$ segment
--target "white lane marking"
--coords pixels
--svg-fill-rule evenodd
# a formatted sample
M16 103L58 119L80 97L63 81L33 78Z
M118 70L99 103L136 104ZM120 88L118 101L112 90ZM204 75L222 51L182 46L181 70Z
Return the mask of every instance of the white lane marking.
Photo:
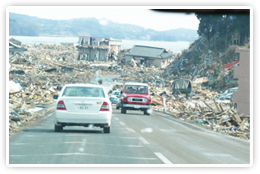
M79 148L79 151L82 152L85 150L84 147L86 144L86 139L83 139L81 146L83 146Z
M126 129L130 132L136 132L132 129L127 127Z
M175 129L159 129L160 131L165 132L175 132L177 130Z
M158 152L154 152L154 153L160 160L166 164L172 164L172 162L165 157L165 156Z
M55 154L37 154L37 156L62 156L62 155L66 156L75 155L79 155L84 156L82 155L89 156L105 157L110 158L121 158L125 159L123 158L129 159L144 160L158 160L158 158L152 158L138 157L134 157L118 156L102 155L96 154L80 153L57 153ZM11 156L17 156L15 157L24 156L35 156L34 154L32 155L8 155Z
M113 126L113 129L125 129L125 128L121 126L119 127L117 127Z
M119 120L119 118L115 117L114 116L115 120Z
M83 146L82 148L81 146L79 149L80 152L83 152L84 150Z
M98 143L90 143L86 142L85 144L97 145L110 146L114 146L129 147L144 147L141 145L128 145L114 144ZM78 142L60 142L46 143L42 143L42 145L47 144L63 144L61 143L68 144L82 144L82 142L80 141ZM9 144L12 145L30 145L33 143L11 143L13 144Z
M150 144L142 137L138 137L140 141L142 141L143 144Z
M83 139L82 146L85 146L86 144L86 139Z
M131 130L129 131L135 132L133 129L129 128Z
M51 116L53 113L51 113L42 119L44 119L44 120Z
M119 123L124 126L125 124L124 123L120 121Z
M50 113L46 118L50 117L53 113Z

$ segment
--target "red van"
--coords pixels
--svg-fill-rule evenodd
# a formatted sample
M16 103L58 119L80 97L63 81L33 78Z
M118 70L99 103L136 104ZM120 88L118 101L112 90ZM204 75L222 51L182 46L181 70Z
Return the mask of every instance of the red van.
M125 83L123 90L122 92L121 90L121 113L126 113L127 110L139 110L144 111L145 116L146 115L150 115L151 114L147 111L152 108L151 107L152 102L151 98L149 94L149 87L147 84L143 83Z

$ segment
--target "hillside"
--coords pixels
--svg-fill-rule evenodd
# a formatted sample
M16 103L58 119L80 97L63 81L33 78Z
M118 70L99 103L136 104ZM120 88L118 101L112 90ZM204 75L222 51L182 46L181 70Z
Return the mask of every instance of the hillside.
M102 37L110 37L122 39L140 40L163 41L186 41L191 42L195 41L198 37L197 30L187 29L182 29L184 28L162 31L157 31L150 29L146 29L142 27L136 25L115 23L108 20L106 25L101 25L98 19L92 18L82 18L67 20L56 20L44 19L36 17L25 15L13 13L9 13L9 35L18 36L58 36L65 37L63 36L77 37L81 35L89 36Z
M233 77L234 71L234 67L238 65L234 65L226 69L227 65L233 64L239 61L239 55L234 51L240 47L250 49L250 31L249 14L201 14L197 14L197 17L200 21L198 32L201 37L191 44L190 47L182 51L169 66L164 69L164 78L171 80L181 77L185 77L193 80L198 77L204 77L208 79L206 87L216 91L223 91L229 88L238 86L238 81Z

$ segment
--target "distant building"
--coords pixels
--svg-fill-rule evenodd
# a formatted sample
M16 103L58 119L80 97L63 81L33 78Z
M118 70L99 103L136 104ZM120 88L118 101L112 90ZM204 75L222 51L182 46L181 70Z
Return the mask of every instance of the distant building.
M142 64L146 64L146 66L152 66L152 65L156 67L165 68L168 64L174 60L175 56L176 55L169 52L165 50L167 49L162 48L146 46L138 45L134 45L131 50L127 53L125 55L125 62L128 62L132 60L133 58L137 63Z
M79 60L83 60L94 61L94 60L101 61L108 61L112 54L113 54L117 55L120 51L121 47L121 40L117 39L112 39L100 37L92 37L80 36L79 39L79 43L77 47L79 56L78 57Z
M16 45L21 46L21 41L19 41L13 38L9 39L9 41Z
M12 58L17 58L18 56L22 56L24 51L27 51L27 49L19 46L15 44L10 41L9 42L9 59Z
M238 87L238 91L234 91L233 94L233 102L236 103L237 103L237 113L239 114L243 114L247 116L250 116L250 50L248 49L238 49L237 48L236 53L239 53L240 57L240 61L239 66L235 67L234 70L234 78L238 79L239 82Z

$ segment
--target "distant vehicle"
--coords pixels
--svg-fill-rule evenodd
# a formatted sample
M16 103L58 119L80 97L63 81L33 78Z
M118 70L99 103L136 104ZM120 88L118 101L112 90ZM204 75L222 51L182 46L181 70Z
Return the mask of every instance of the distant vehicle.
M115 69L117 71L121 71L121 67L117 65L111 65L109 69Z
M99 85L100 84L96 81L92 81L91 84Z
M116 66L113 68L117 71L121 71L121 67L120 66Z
M102 85L102 80L98 80L98 84L101 85Z
M151 107L152 102L151 97L149 93L149 88L147 84L143 83L125 83L122 93L121 102L121 113L126 113L128 109L129 110L139 110L144 111L145 116L146 115L150 115L148 111Z
M121 107L121 99L120 97L116 105L116 109L120 109Z
M111 95L111 96L115 96L119 98L121 97L121 92L119 91L113 91Z
M229 100L233 97L233 93L229 93L225 95L224 95L219 98L219 100Z
M181 78L180 79L174 80L172 83L172 93L173 95L178 94L182 94L187 96L185 97L189 97L192 90L192 88L191 81L189 79Z
M103 128L104 133L110 133L111 120L112 112L112 108L111 103L107 94L104 87L99 85L85 84L71 84L69 85L65 85L61 91L60 96L54 95L53 99L57 99L56 103L55 118L55 132L59 132L63 130L63 127L68 126L82 126L86 127L93 124L93 127L98 127Z
M121 95L120 91L113 91L111 95L110 94L110 98L109 98L112 104L116 104L121 96Z
M226 97L224 96L228 96L226 95L231 96L228 94L232 94L231 97L232 99L233 93L234 91L238 91L238 87L233 87L235 88L230 88L228 89L223 93L216 96L216 100L217 99L223 100L222 99Z

